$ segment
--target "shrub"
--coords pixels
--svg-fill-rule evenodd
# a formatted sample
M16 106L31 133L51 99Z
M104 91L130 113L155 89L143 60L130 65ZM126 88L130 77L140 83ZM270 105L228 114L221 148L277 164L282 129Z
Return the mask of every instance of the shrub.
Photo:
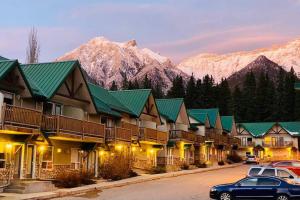
M55 177L54 183L56 187L70 188L75 187L82 185L94 184L96 182L92 180L93 174L88 172L71 171L67 171L65 170L61 172Z
M190 164L184 163L181 165L181 169L184 170L188 170L190 166L188 165Z
M198 163L196 166L199 168L207 168L208 167L206 163Z
M151 174L157 174L166 173L166 168L161 166L155 166L157 167L152 167L152 169L150 171Z
M131 177L136 175L137 174L132 171L132 159L130 155L126 155L122 153L119 153L112 156L107 157L104 161L100 166L100 176L105 179L113 180L113 181Z
M218 165L222 166L226 164L225 163L222 159L222 161L218 161Z
M227 160L232 163L238 163L243 161L242 157L237 154L238 153L232 153L234 154L227 155Z

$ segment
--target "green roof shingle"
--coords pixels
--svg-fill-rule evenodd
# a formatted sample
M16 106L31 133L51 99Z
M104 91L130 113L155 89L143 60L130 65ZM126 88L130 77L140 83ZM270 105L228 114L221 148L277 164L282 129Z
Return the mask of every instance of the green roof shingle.
M209 119L210 125L215 128L216 124L217 117L219 113L219 109L217 108L212 108L208 109L189 109L188 112L190 116L194 116L198 115L202 113L203 114L207 114L207 115Z
M0 80L2 80L8 73L14 69L14 67L17 67L18 65L18 61L16 60L0 60Z
M270 130L275 124L275 122L260 122L256 123L240 123L239 126L241 126L245 129L252 135L255 137L259 137L262 136Z
M234 120L233 116L221 116L221 121L223 129L224 130L230 132L232 131L233 124Z
M132 112L131 113L137 117L139 117L140 116L147 101L151 93L151 89L137 89L135 90L127 90L113 91L109 91L110 95L111 94L128 109Z
M180 112L181 107L184 102L182 98L174 98L172 99L156 99L156 103L159 113L169 121L176 122L178 115Z
M208 118L207 113L202 113L192 112L189 110L187 110L188 115L199 122L201 124L205 124L205 123Z
M286 130L289 134L297 136L300 136L300 122L298 121L296 122L279 122L279 126L280 124L282 128Z
M33 93L37 96L44 97L47 99L51 99L56 92L60 87L68 76L73 70L76 66L80 66L79 65L78 61L65 61L61 62L57 62L43 63L31 64L21 65L21 67L29 84L32 89Z
M294 85L294 87L296 90L300 90L300 82L296 82Z

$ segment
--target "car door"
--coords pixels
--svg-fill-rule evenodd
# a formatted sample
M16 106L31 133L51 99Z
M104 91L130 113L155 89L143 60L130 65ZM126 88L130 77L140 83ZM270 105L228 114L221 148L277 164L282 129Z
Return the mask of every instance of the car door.
M254 188L256 187L258 178L253 178L249 177L251 178L246 178L237 183L235 187L232 190L232 194L235 198L240 199L247 199L252 197L253 195Z
M257 198L265 199L274 198L276 194L277 190L277 189L280 185L281 182L279 180L272 178L265 177L263 178L258 178L257 185L254 190L253 192Z

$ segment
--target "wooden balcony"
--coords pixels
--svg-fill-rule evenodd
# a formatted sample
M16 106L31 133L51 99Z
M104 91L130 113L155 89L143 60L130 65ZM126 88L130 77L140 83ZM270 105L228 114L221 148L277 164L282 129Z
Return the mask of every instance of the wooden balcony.
M125 122L122 122L121 125L122 128L129 129L131 130L131 133L133 137L138 137L139 135L139 129L138 125L133 124Z
M132 130L127 128L117 127L106 127L105 135L106 139L106 141L111 142L120 141L131 142L132 132Z
M278 148L282 148L293 147L293 141L281 141L269 142L263 141L262 144L263 147Z
M255 146L255 142L253 141L245 141L247 142L243 141L239 144L241 144L241 147L254 147Z
M66 134L72 136L77 136L77 138L94 137L100 138L104 138L105 134L105 127L104 125L99 123L82 120L77 119L65 116L57 115L43 115L42 129L47 132L49 133L60 134Z
M187 131L179 130L171 130L170 133L170 139L176 139L183 140L189 142L195 142L196 138L196 135L193 133Z
M201 135L196 135L195 140L196 143L199 144L206 142L205 141L205 137Z
M162 144L166 144L168 140L168 133L166 132L160 131L155 129L147 128L140 128L140 138L139 136L140 141L152 142L155 143Z
M11 130L16 131L32 133L38 133L41 127L42 116L42 112L41 111L32 109L15 106L5 104L2 108L1 118L2 128Z

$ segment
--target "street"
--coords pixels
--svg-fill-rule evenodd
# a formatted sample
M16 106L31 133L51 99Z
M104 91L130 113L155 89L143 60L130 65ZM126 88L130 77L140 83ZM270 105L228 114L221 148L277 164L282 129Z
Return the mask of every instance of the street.
M98 193L88 193L83 195L71 197L59 198L65 200L83 200L87 199L108 200L206 200L210 199L209 196L209 190L213 185L234 182L239 179L245 176L250 166L244 165L242 166L233 168L225 169L202 173L182 176L171 178L164 179L142 183L116 188L104 190Z

